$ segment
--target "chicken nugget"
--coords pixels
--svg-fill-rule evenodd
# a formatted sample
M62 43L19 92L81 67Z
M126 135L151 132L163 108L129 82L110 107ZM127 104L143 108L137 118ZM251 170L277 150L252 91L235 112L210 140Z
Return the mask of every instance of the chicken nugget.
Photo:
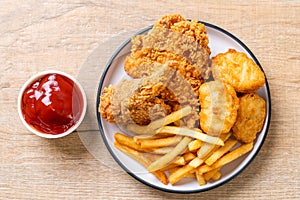
M232 128L233 134L238 140L245 143L249 143L255 140L257 133L260 132L263 126L266 114L266 109L265 100L258 96L258 94L254 93L249 93L251 94L246 94L240 98L240 105L238 111L237 118L236 122Z
M239 100L234 89L230 84L224 83L220 81L213 81L204 83L200 87L200 103L201 107L200 116L200 123L201 129L205 132L210 135L218 136L220 134L229 132L236 120L238 107L239 107Z
M215 56L212 60L212 66L213 78L221 80L232 85L237 92L245 93L249 93L254 91L258 89L263 86L265 82L265 78L264 74L258 65L255 64L253 60L248 57L245 53L239 52L233 49L229 49L226 53L221 53Z

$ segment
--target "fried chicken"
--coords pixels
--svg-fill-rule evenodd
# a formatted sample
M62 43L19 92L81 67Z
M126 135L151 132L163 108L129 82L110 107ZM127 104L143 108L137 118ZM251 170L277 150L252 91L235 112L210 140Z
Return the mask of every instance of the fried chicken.
M233 87L227 83L223 83L220 81L210 81L212 82L207 82L201 85L200 90L200 103L201 107L200 118L200 123L201 129L205 132L210 135L219 136L220 134L229 132L236 120L238 107L239 107L239 100Z
M191 86L195 92L196 96L199 96L199 87L204 81L199 70L198 70L192 65L188 62L186 58L170 52L164 51L157 51L153 49L144 49L142 50L138 50L125 60L124 69L131 77L135 78L139 78L151 75L153 73L158 70L161 66L161 64L165 64L174 69L178 71L187 81Z
M263 126L266 114L265 100L258 96L258 94L254 93L249 93L251 94L246 94L240 98L240 105L238 110L237 119L233 127L232 126L233 134L238 140L243 142L245 143L249 143L255 140L256 136L261 130Z
M204 49L206 49L207 53L210 54L210 49L208 46L209 41L207 36L206 33L206 28L204 24L200 23L196 20L189 21L182 17L181 15L177 14L169 14L171 15L166 15L161 18L154 26L154 28L164 28L172 30L185 35L193 37Z
M197 112L198 100L191 87L181 75L175 70L166 66L160 66L159 70L155 72L150 76L142 79L124 80L115 86L110 86L104 89L100 97L99 111L104 119L106 119L121 125L126 124L133 123L141 125L147 125L152 121L163 117L168 114L177 110L184 106L191 105L195 112L190 116L183 119L185 125L193 128L197 119Z
M210 72L210 67L209 69L210 62L209 58L210 50L208 46L208 38L206 34L206 30L204 25L199 23L196 21L188 21L179 15L169 15L162 17L146 35L140 35L133 37L131 41L132 43L131 54L125 59L124 68L127 74L134 78L140 78L152 74L160 66L155 63L165 64L174 69L180 71L181 75L185 77L187 81L191 84L198 97L198 90L200 86L209 76Z
M258 65L255 64L253 60L249 58L246 54L232 49L230 49L225 53L221 53L216 56L212 59L212 66L213 78L221 80L232 85L237 92L246 93L254 92L262 86L263 86L265 82L265 78L264 74Z
M112 97L114 93L114 87L111 85L107 86L109 87L104 88L104 89L101 94L100 98L100 102L99 107L98 109L102 117L108 121L109 122L113 123L115 122L114 118L113 113L111 102L112 102Z

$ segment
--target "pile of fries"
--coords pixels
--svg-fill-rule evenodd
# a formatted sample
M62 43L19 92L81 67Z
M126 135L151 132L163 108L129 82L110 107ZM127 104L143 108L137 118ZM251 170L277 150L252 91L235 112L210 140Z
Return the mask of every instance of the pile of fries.
M253 146L253 142L239 145L238 141L232 136L231 132L222 134L218 137L210 136L204 133L199 129L191 129L183 127L179 127L172 124L191 113L192 108L188 106L172 113L164 118L154 121L145 127L131 124L127 128L138 135L132 137L121 133L114 133L115 141L114 146L141 164L151 173L155 176L164 184L175 184L182 179L187 177L196 179L199 185L204 185L209 181L215 181L220 179L222 175L220 171L222 167L252 150Z

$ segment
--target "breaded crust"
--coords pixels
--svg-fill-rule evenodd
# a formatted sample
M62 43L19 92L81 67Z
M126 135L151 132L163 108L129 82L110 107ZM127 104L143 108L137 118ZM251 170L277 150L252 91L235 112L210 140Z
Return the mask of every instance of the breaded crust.
M212 66L213 78L218 79L230 84L234 87L237 92L246 93L253 92L263 86L265 82L265 78L264 74L258 65L255 64L253 60L249 58L246 54L232 49L230 49L225 53L221 53L216 56L212 59Z
M110 85L108 87L104 88L104 89L101 94L100 99L100 103L98 109L102 117L108 121L108 122L113 123L115 122L114 117L112 105L112 99L114 91L114 86Z
M128 105L129 110L131 119L138 125L145 125L149 124L153 120L155 120L163 117L168 114L169 114L173 111L171 105L168 105L167 98L168 97L174 96L166 87L163 83L159 82L153 85L144 85L138 88L133 94L130 98Z
M227 83L223 83L220 81L213 81L204 83L200 87L200 103L201 107L200 116L200 123L201 129L205 132L210 135L218 136L220 134L229 132L236 120L238 107L239 107L239 100L233 87Z
M200 23L196 20L189 21L182 17L181 15L177 14L169 14L171 15L166 15L161 18L154 26L154 28L160 27L161 28L166 28L192 37L205 49L206 49L207 53L210 54L210 49L208 46L209 41L207 36L206 33L206 27L201 23Z
M142 77L143 73L139 70L141 66L146 69L149 67L148 71L152 71L152 66L148 64L157 62L157 55L160 54L161 63L164 59L166 64L173 62L172 58L175 58L175 60L185 60L197 70L201 75L205 79L209 77L210 73L210 69L209 62L210 62L209 55L203 47L199 44L192 38L182 34L162 28L156 28L149 31L148 35L141 35L133 37L131 40L132 43L131 54L128 59L132 61L126 61L125 66L126 72L135 73L135 76ZM148 60L140 60L135 64L135 60L140 58L143 59L146 55ZM162 56L169 56L166 58L162 58ZM151 53L149 56L144 53ZM170 53L163 53L168 52ZM183 59L179 58L182 57ZM145 61L147 62L140 62Z
M197 110L198 104L198 100L191 87L181 75L178 75L179 72L166 66L160 66L159 70L149 76L142 79L136 79L128 80L124 79L115 86L110 86L104 89L100 97L100 102L99 111L102 117L108 121L122 125L132 123L142 125L147 125L152 121L163 117L168 114L188 105L192 107L193 113L185 118L183 118L183 123L189 127L194 127L196 119L198 121L198 114Z
M265 100L258 96L258 94L254 93L249 93L251 94L246 94L240 98L240 105L238 111L237 119L236 122L232 128L233 134L238 140L247 143L254 141L258 132L260 132L263 126L266 115L266 109Z
M132 43L131 54L126 59L124 66L126 73L133 78L140 78L149 75L158 69L161 64L164 64L180 72L193 87L195 91L197 91L203 79L208 79L211 73L210 68L210 60L209 58L210 50L208 46L208 38L206 34L206 29L204 25L200 24L196 21L188 21L178 14L168 15L161 18L146 35L140 35L132 37Z
M178 71L187 81L191 86L198 97L199 89L200 85L204 82L204 80L201 75L201 72L188 62L186 58L170 52L164 51L157 51L153 49L141 49L143 50L138 50L132 53L131 56L127 57L124 64L124 68L127 74L134 78L139 78L151 75L153 73L158 70L161 66L161 64L165 64L174 69Z

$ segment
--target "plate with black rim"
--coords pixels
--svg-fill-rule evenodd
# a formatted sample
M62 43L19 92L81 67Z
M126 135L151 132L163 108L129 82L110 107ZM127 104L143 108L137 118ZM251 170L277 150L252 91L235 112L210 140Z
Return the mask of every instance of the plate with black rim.
M117 49L108 62L99 84L96 104L98 124L104 142L107 148L114 159L126 172L139 181L153 188L168 192L177 193L193 193L206 191L220 186L226 183L243 171L251 162L255 157L261 148L263 144L267 134L270 122L271 112L271 100L270 91L267 80L265 83L257 92L266 102L266 118L262 130L257 136L252 151L221 168L222 178L214 182L209 182L205 185L199 186L196 180L188 178L182 180L175 185L170 184L166 185L162 184L157 178L146 170L143 166L120 151L114 146L114 134L120 130L118 126L115 124L110 123L103 119L98 111L98 106L100 102L100 95L103 89L110 84L114 85L124 78L131 78L124 72L124 63L126 56L130 55L131 47L131 41L130 38ZM209 46L211 50L211 57L216 55L216 54L225 52L230 48L243 52L249 57L253 59L256 64L263 70L259 62L255 56L245 44L232 34L225 30L217 26L205 22L201 22L206 26L207 33L209 40ZM153 26L151 26L138 32L136 35L147 33Z

